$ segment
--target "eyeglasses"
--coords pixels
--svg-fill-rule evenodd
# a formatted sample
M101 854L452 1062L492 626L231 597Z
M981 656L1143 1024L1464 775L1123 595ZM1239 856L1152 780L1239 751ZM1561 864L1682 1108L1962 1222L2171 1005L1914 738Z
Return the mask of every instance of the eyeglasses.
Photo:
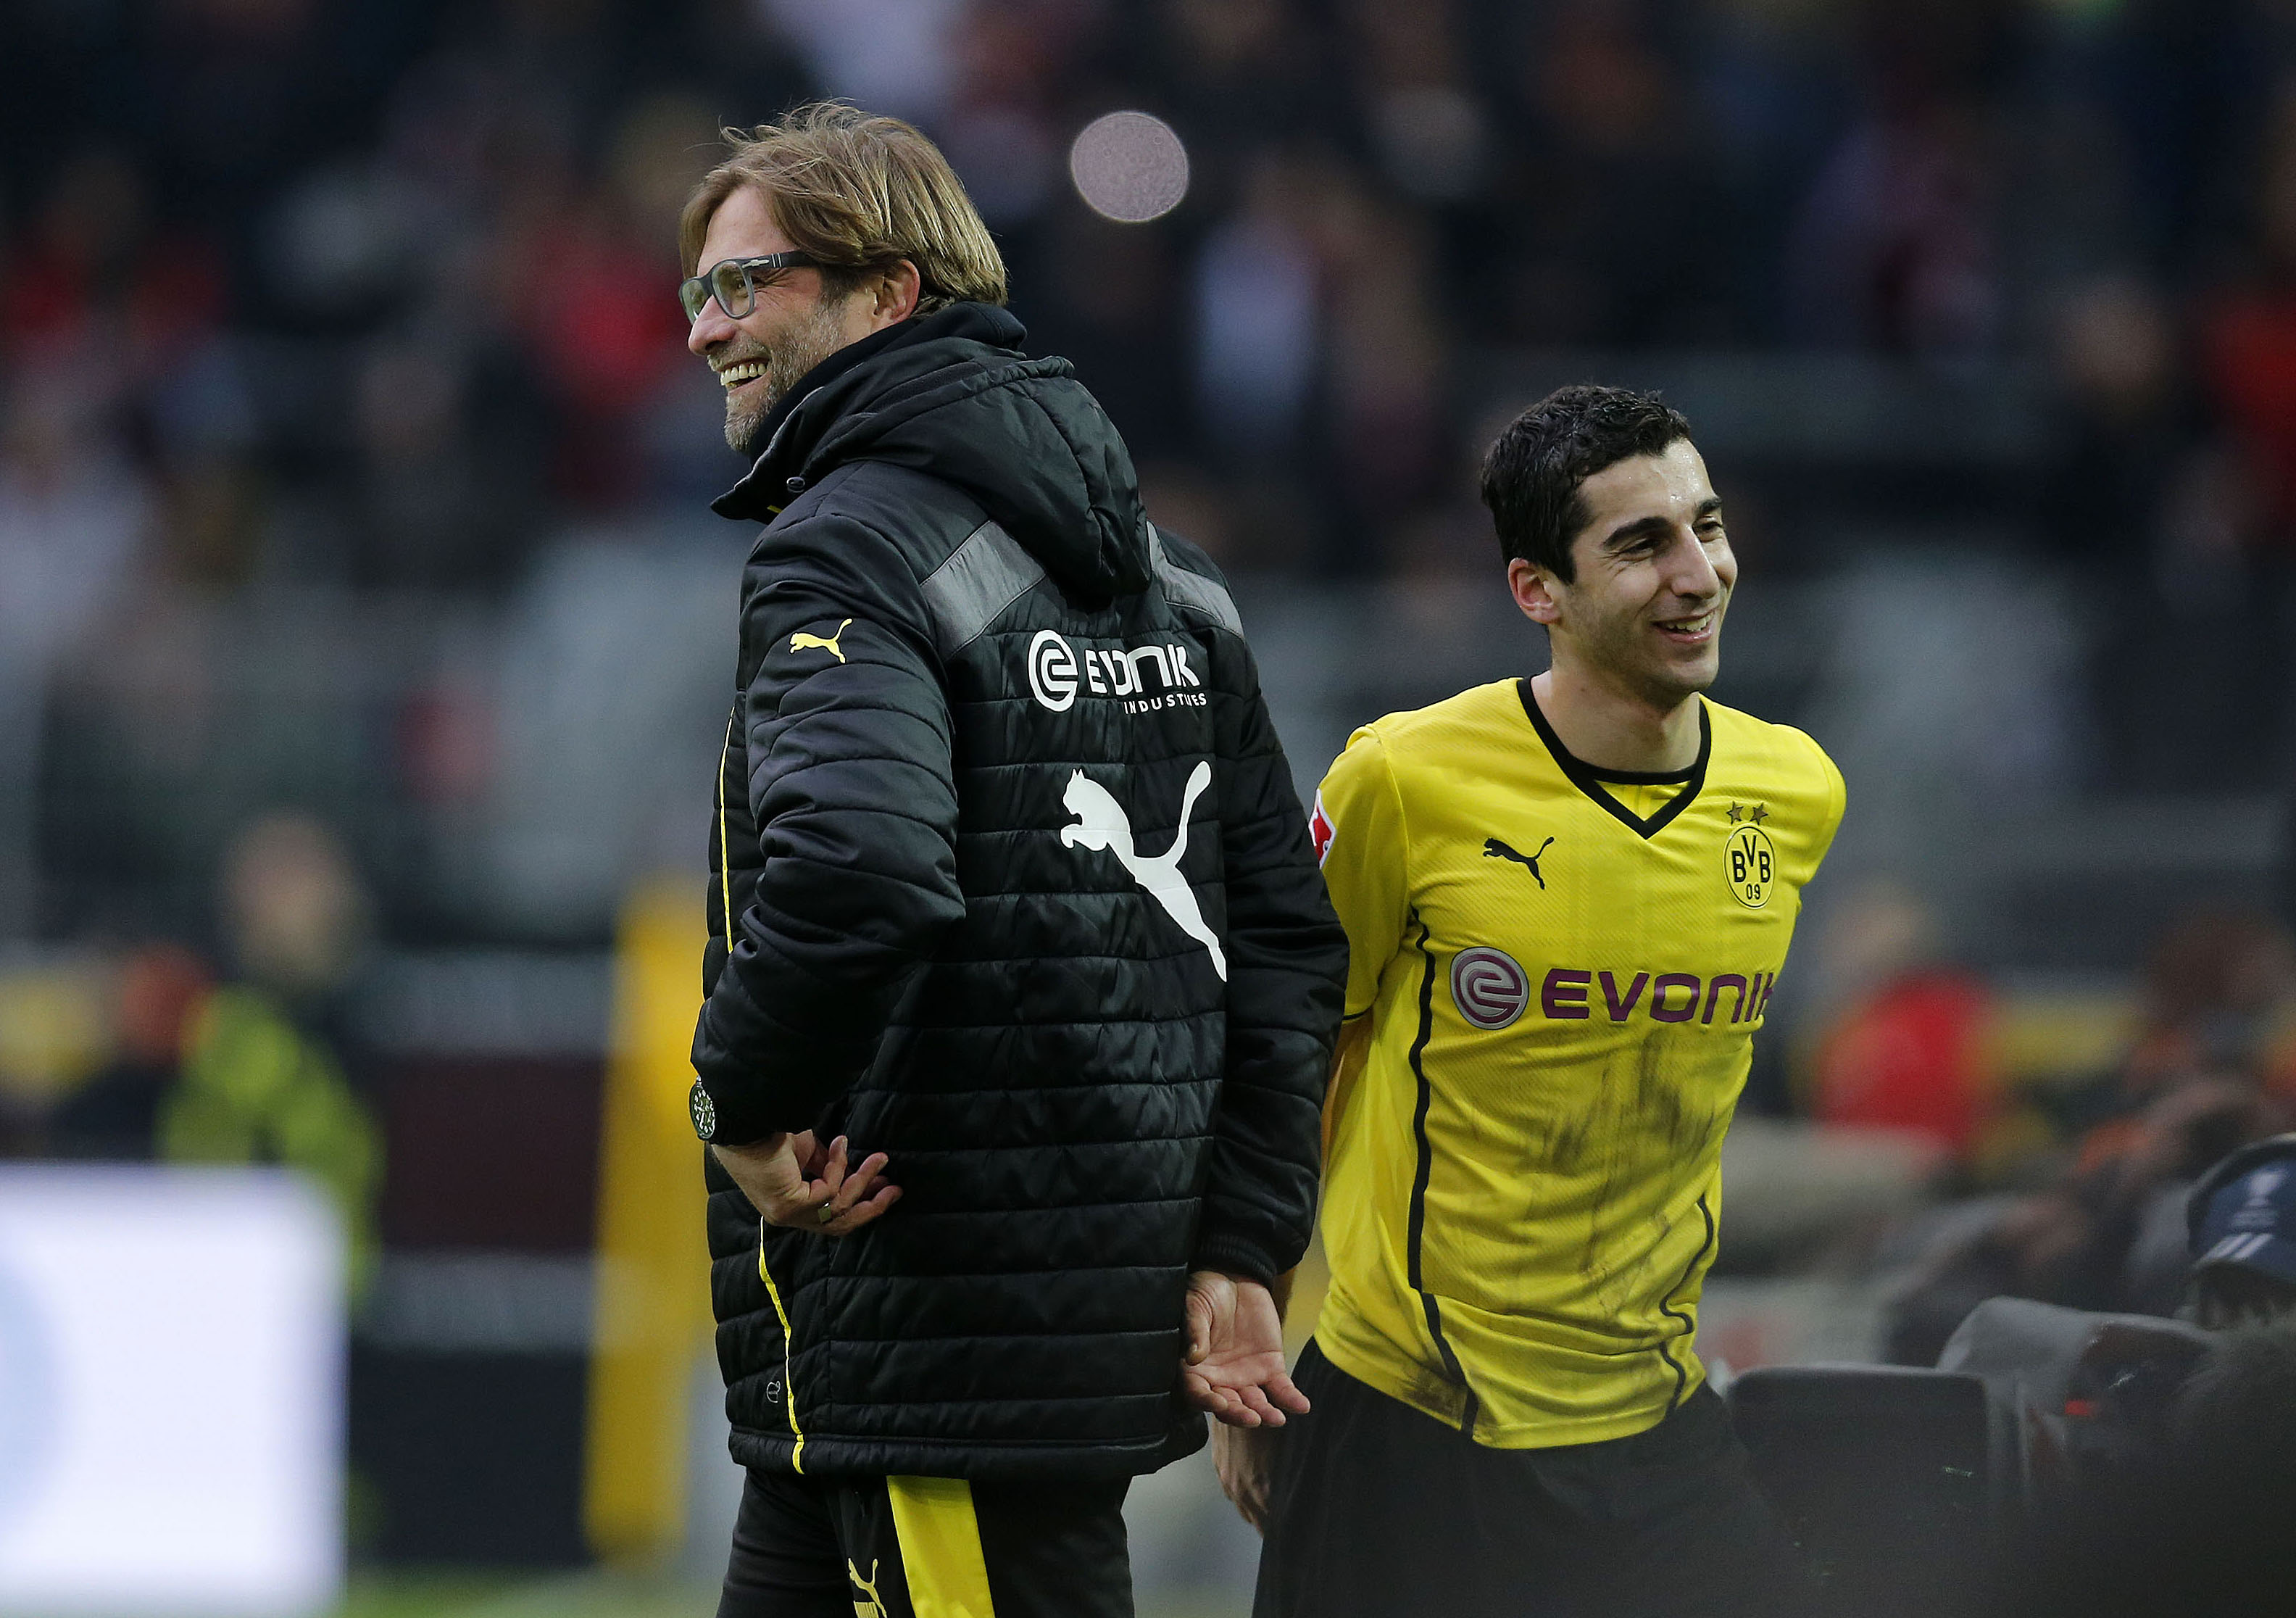
M821 261L803 252L793 251L751 258L726 259L680 283L679 299L690 324L698 320L706 304L713 296L726 317L738 321L754 311L758 286L773 283L783 271L797 267L821 267Z

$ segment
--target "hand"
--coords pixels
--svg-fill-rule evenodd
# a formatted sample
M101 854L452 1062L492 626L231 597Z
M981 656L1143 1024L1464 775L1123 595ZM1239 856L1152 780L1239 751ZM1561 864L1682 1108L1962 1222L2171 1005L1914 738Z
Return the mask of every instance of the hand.
M847 1165L848 1140L840 1135L824 1151L810 1131L773 1136L743 1146L712 1146L718 1161L767 1223L834 1237L848 1235L882 1215L902 1195L899 1188L880 1179L890 1160L882 1153L873 1154L849 1173Z
M1283 1425L1287 1413L1307 1414L1310 1403L1292 1382L1284 1367L1280 1315L1269 1289L1256 1282L1210 1270L1192 1273L1186 1302L1189 1343L1181 1376L1182 1391L1191 1402L1228 1425L1245 1428Z
M1269 1510L1275 1444L1283 1441L1273 1427L1249 1429L1222 1424L1215 1426L1212 1436L1213 1455L1222 1491L1246 1522L1264 1533Z

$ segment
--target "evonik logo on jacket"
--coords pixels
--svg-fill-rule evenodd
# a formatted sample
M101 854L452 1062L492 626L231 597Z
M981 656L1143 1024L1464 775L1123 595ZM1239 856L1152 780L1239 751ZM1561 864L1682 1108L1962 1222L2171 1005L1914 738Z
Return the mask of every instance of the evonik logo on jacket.
M1030 694L1049 711L1064 712L1073 706L1080 692L1123 699L1122 712L1150 712L1169 706L1205 707L1209 700L1200 690L1202 681L1188 662L1188 647L1177 643L1153 643L1128 649L1086 649L1080 656L1066 637L1050 628L1039 631L1031 640L1026 661Z

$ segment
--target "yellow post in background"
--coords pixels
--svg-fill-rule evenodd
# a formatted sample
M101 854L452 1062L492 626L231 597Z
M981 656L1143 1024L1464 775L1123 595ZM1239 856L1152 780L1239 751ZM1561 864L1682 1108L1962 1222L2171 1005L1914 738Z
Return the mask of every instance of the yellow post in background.
M588 1543L603 1560L627 1565L657 1561L676 1554L685 1532L690 1376L711 1326L698 1145L688 1115L691 1038L700 1002L699 971L703 939L700 904L692 883L663 881L638 888L624 910L618 945L612 1029L602 1117L594 1342L589 1388L584 1520Z

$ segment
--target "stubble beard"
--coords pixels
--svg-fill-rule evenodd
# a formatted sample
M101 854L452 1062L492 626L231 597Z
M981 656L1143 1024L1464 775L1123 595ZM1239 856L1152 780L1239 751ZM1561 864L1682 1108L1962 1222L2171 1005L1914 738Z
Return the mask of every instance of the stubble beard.
M775 410L808 373L845 346L838 309L826 299L819 300L785 331L766 356L768 368L752 400L728 397L724 436L730 448L745 459L754 460L765 449L764 425Z
M1585 648L1590 662L1607 676L1608 683L1658 711L1669 710L1709 688L1718 677L1720 621L1705 656L1693 665L1650 657L1643 635L1644 615L1636 613L1607 625ZM1727 594L1716 601L1717 610L1727 609Z

